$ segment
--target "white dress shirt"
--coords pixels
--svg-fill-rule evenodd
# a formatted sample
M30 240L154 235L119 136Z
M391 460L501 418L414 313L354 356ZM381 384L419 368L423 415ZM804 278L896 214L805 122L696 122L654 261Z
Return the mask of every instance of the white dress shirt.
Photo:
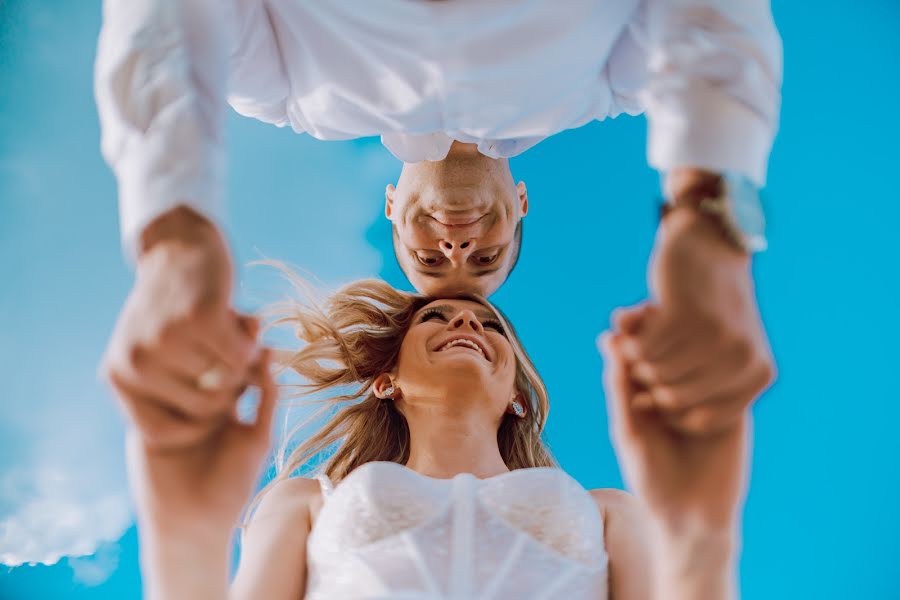
M330 141L377 135L398 159L410 162L445 158L453 140L475 144L490 157L511 157L555 133L618 114L647 112L649 123L648 159L657 170L686 166L741 172L762 186L780 109L781 43L766 0L389 0L106 0L96 68L96 93L102 128L102 151L118 177L123 241L127 252L133 255L140 232L153 218L182 203L216 221L221 221L224 176L223 117L226 100L239 113Z

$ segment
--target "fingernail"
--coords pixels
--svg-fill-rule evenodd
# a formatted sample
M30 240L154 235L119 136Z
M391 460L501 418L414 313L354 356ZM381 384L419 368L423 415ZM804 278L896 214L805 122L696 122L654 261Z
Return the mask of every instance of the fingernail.
M604 331L596 338L597 347L600 352L605 355L609 353L611 348L612 338L612 334L608 331Z
M640 354L638 345L632 338L626 337L620 342L620 349L625 356L627 358L631 360L637 360Z

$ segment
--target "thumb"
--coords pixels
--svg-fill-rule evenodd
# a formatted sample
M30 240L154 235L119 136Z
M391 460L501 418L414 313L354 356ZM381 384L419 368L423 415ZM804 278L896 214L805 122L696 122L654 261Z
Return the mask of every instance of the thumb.
M268 440L277 403L278 395L278 387L271 372L271 350L267 348L260 351L259 358L251 373L251 384L258 388L260 392L260 397L257 409L255 421L244 426L249 434L259 439Z
M236 318L241 331L253 339L255 340L260 330L260 323L258 318L254 316L242 314L232 310L232 314Z
M614 439L623 435L630 437L636 433L637 423L631 403L635 390L629 379L627 365L619 347L619 339L617 335L610 332L604 332L597 341L604 359L604 391L606 399L610 429Z
M647 319L651 317L658 309L654 304L649 301L645 301L634 306L625 308L619 308L613 311L611 318L611 325L616 332L627 335L633 335L639 332Z

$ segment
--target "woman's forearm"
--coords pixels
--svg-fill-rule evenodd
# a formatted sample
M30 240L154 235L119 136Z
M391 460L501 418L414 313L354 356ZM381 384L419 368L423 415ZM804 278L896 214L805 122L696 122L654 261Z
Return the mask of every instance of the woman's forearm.
M731 531L711 532L695 532L679 534L668 532L658 535L654 543L655 578L654 598L658 600L730 600L738 597L737 562L739 551L739 536Z
M230 531L212 533L182 532L164 532L157 528L147 527L140 529L140 557L145 597L149 600L223 600L227 597L230 557Z

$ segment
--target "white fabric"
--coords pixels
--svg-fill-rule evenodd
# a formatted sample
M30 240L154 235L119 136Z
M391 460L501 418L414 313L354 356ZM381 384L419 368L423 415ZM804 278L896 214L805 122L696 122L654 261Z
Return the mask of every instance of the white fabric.
M466 473L447 480L428 478L396 463L376 462L360 466L332 490L323 485L325 500L307 542L307 599L438 600L536 599L599 600L607 599L608 559L603 542L603 524L600 512L589 493L562 470L549 468L521 469L481 481Z
M762 185L780 106L781 47L767 0L567 0L564 4L542 0L331 0L105 0L96 71L96 92L103 133L102 147L119 180L122 229L126 249L133 254L137 237L147 223L176 204L185 203L216 221L222 217L222 118L225 99L242 114L330 141L375 135L400 159L409 162L444 158L453 139L477 144L482 153L496 158L517 155L552 134L624 112L635 114L647 109L650 123L649 160L661 171L681 165L740 171Z

